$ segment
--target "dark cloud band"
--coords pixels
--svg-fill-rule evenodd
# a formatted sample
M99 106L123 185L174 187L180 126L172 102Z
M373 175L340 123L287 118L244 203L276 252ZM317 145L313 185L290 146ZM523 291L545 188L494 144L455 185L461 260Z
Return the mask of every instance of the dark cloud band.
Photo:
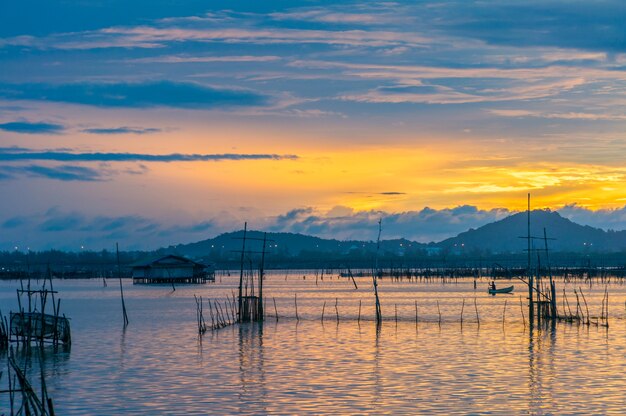
M178 153L161 155L130 153L79 153L48 151L41 152L7 151L0 148L0 161L34 161L81 162L173 162L222 161L261 160L294 160L298 159L298 155L258 154L182 154Z
M91 134L106 135L129 134L134 134L139 135L157 133L163 130L156 128L146 128L124 127L119 127L117 128L91 128L82 130L83 132Z
M9 122L0 124L0 130L16 133L27 134L58 134L64 132L64 126L58 124L39 122L23 122Z
M84 83L55 85L51 84L0 84L0 97L11 99L61 102L102 107L136 108L168 107L194 109L203 109L214 108L218 106L252 106L265 104L268 99L264 96L250 91L231 89L217 89L194 83L184 83L165 81L147 83Z

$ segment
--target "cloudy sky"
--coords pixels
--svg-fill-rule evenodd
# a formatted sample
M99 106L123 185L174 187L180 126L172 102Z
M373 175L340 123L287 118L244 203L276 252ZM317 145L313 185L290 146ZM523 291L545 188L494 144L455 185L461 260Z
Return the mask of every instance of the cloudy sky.
M383 217L383 238L404 237L420 241L438 240L504 217L525 207L527 191L533 195L533 207L554 209L578 222L611 229L626 229L626 29L626 5L621 1L486 1L398 2L98 0L25 0L0 2L0 246L0 250L60 248L70 250L112 248L117 240L123 248L150 248L199 240L241 227L246 220L253 229L304 232L324 237L374 239L377 219Z

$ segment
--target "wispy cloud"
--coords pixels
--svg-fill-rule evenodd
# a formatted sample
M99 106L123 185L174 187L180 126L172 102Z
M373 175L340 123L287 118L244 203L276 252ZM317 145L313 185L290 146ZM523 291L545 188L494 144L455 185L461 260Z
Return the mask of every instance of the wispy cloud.
M255 55L233 56L235 55L213 56L201 56L179 55L163 55L165 56L160 56L132 59L126 60L127 63L166 63L170 64L191 63L217 63L221 62L230 63L239 63L250 62L254 63L263 62L273 62L283 59L278 56Z
M559 113L517 109L489 109L489 113L499 116L506 117L514 117L521 118L526 117L552 119L574 120L597 121L621 121L626 120L626 115L622 114L593 113L575 112Z
M321 211L311 207L295 209L283 215L278 216L268 221L268 227L273 231L295 232L314 235L325 238L368 240L375 240L377 231L377 223L382 218L385 239L402 238L422 242L438 241L458 234L470 228L475 228L503 218L513 213L505 208L500 209L482 210L474 206L465 205L456 207L437 210L426 207L418 211L411 211L396 213L381 211L355 211L346 207L336 207L327 212Z
M162 129L156 128L149 128L127 127L117 127L115 128L90 128L82 130L83 132L91 134L106 135L132 134L140 135L147 134L157 133L162 132Z
M267 97L250 91L226 89L218 89L195 83L185 83L165 81L146 83L86 83L54 85L50 84L0 84L0 97L17 100L36 100L80 104L101 107L123 107L138 108L167 107L197 109L209 109L219 107L229 107L263 105L267 102Z
M50 166L35 165L19 166L5 166L0 166L0 180L5 180L14 179L20 176L25 176L35 178L43 178L64 181L98 181L103 179L99 170L87 167L80 166L64 165L50 167Z
M12 241L11 246L17 245L37 250L49 248L78 251L82 248L96 250L114 246L115 242L124 239L124 249L155 249L169 246L178 242L193 242L207 237L207 232L215 232L215 224L213 219L188 220L182 219L166 221L135 214L119 215L100 215L88 214L75 210L69 210L58 207L53 207L43 212L33 212L28 215L14 216L0 224L3 231L4 241Z
M59 124L42 122L13 121L15 122L0 123L0 130L16 133L27 134L60 134L65 130L65 126Z
M272 28L242 28L228 27L216 29L210 28L190 28L166 26L165 27L144 25L131 27L111 27L90 32L58 34L40 38L30 36L0 39L0 46L24 46L42 49L57 49L72 50L114 48L162 48L172 43L195 42L257 44L299 44L303 43L333 45L358 46L398 46L402 45L423 46L431 43L431 39L413 32L407 32L387 30L343 30Z
M0 161L30 161L34 160L43 161L72 162L198 162L207 161L211 162L228 161L259 160L298 160L298 155L260 154L182 154L178 153L170 154L114 153L80 153L57 151L37 151L33 150L25 151L17 151L13 148L9 148L5 150L0 149Z
M311 9L297 9L293 11L285 12L278 12L269 14L269 17L276 20L287 20L311 22L316 22L351 25L378 25L389 24L406 23L410 21L409 16L392 13L343 12L330 10L327 8L313 8Z

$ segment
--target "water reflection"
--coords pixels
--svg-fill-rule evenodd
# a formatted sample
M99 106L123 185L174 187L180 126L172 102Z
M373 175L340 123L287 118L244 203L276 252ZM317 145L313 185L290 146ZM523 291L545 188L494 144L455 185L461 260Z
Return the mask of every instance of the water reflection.
M372 405L375 409L378 407L381 401L382 393L382 385L383 383L381 375L381 360L380 341L382 325L381 323L376 323L375 328L375 334L373 356L373 381L372 385L373 389L372 396Z
M263 334L264 326L263 322L255 322L239 325L238 330L238 347L240 384L239 403L248 405L239 409L241 413L264 414L267 412L266 400L267 394L264 360Z
M284 273L267 280L267 292L277 300L281 319L224 328L198 338L193 294L221 299L233 289L227 275L219 283L201 288L177 287L173 294L170 287L125 287L129 311L134 322L122 332L119 325L119 292L90 281L60 282L54 286L62 292L67 314L73 318L72 354L50 351L41 356L49 390L59 414L388 414L476 413L525 414L620 413L626 382L622 375L626 364L626 327L623 320L624 312L614 307L610 329L566 324L546 325L523 323L519 308L507 308L505 326L502 321L504 299L473 293L473 281L453 285L392 283L385 280L380 286L382 303L391 314L378 328L374 320L371 293L364 279L358 290L338 279L321 279L316 287L313 279L285 280ZM462 298L478 297L480 325L472 317L459 326ZM340 322L320 322L322 302L339 300ZM587 295L591 314L600 310L603 288L598 288ZM32 356L28 365L29 377L39 379L38 357ZM614 302L624 303L626 286L611 287ZM297 290L300 322L288 316ZM0 303L14 296L14 288L0 285ZM398 306L398 323L392 322L396 302ZM358 322L359 303L363 303L363 319ZM444 320L439 326L437 300ZM419 305L419 323L415 318L416 298ZM0 415L5 403L0 395ZM0 366L7 367L0 356Z

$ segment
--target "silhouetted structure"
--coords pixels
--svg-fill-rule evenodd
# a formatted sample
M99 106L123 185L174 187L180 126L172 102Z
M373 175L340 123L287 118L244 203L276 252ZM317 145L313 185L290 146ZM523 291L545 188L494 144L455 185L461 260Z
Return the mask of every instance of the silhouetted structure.
M132 266L132 273L133 283L148 284L179 284L184 283L201 284L214 280L214 272L205 265L183 257L174 255L167 255L137 263Z

